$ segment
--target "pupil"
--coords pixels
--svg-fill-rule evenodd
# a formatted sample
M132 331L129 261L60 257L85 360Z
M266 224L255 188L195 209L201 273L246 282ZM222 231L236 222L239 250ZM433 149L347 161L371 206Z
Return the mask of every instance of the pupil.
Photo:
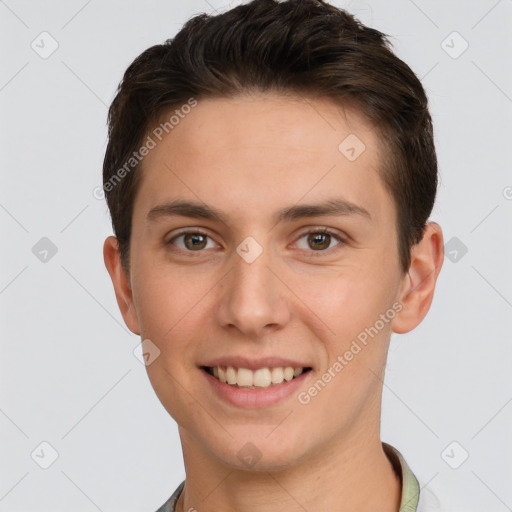
M309 241L310 243L315 244L321 244L316 247L322 249L329 247L330 238L330 235L325 233L316 233L311 235L310 234ZM322 242L323 239L323 244Z
M326 233L314 233L309 236L309 243L317 246L316 249L323 249L328 248L330 240L330 235ZM185 243L187 248L191 249L204 248L205 244L205 236L201 234L195 233L197 234L187 234L185 237Z
M197 234L186 234L185 237L185 244L187 248L192 249L203 248L205 244L205 236L201 234L195 233Z

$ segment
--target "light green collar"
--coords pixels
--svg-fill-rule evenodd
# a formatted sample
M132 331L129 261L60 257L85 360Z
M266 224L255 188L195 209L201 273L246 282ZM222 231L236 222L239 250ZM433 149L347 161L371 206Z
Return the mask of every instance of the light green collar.
M382 444L385 452L397 473L401 476L402 484L402 491L399 512L416 512L419 499L420 489L418 481L412 471L399 451L395 448L388 444L383 442Z

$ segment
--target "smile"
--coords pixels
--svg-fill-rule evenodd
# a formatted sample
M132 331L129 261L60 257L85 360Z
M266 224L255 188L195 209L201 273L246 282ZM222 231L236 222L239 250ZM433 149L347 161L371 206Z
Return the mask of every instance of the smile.
M288 382L306 372L312 369L309 367L293 367L289 366L283 367L272 367L274 368L265 367L254 370L242 367L238 368L231 366L203 366L202 369L220 381L236 388L257 389L262 389L277 386L284 382Z

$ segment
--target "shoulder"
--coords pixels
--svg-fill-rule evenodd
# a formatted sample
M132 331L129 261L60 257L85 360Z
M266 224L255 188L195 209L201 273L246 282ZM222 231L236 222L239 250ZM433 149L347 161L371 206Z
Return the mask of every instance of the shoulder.
M400 511L421 512L444 512L437 497L426 485L422 486L409 466L401 452L387 443L383 443L384 450L398 474L401 476L402 484L402 498Z
M420 490L419 500L417 510L417 512L444 512L437 497L431 490L425 487Z
M184 480L176 489L170 497L156 512L175 512L175 509L176 503L183 489L185 482Z

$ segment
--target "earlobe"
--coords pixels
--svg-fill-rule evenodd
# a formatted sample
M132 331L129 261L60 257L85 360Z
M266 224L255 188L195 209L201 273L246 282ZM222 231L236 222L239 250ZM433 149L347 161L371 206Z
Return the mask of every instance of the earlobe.
M420 324L426 315L432 303L436 282L444 260L443 235L441 227L436 222L430 222L425 226L423 238L411 249L411 262L408 273L404 276L399 299L402 309L393 320L392 325L393 333L405 333L410 331Z
M113 236L108 236L105 241L103 248L103 253L105 265L110 276L114 287L116 298L120 311L127 326L134 334L140 334L139 322L134 305L132 292L128 275L122 267L117 238Z

